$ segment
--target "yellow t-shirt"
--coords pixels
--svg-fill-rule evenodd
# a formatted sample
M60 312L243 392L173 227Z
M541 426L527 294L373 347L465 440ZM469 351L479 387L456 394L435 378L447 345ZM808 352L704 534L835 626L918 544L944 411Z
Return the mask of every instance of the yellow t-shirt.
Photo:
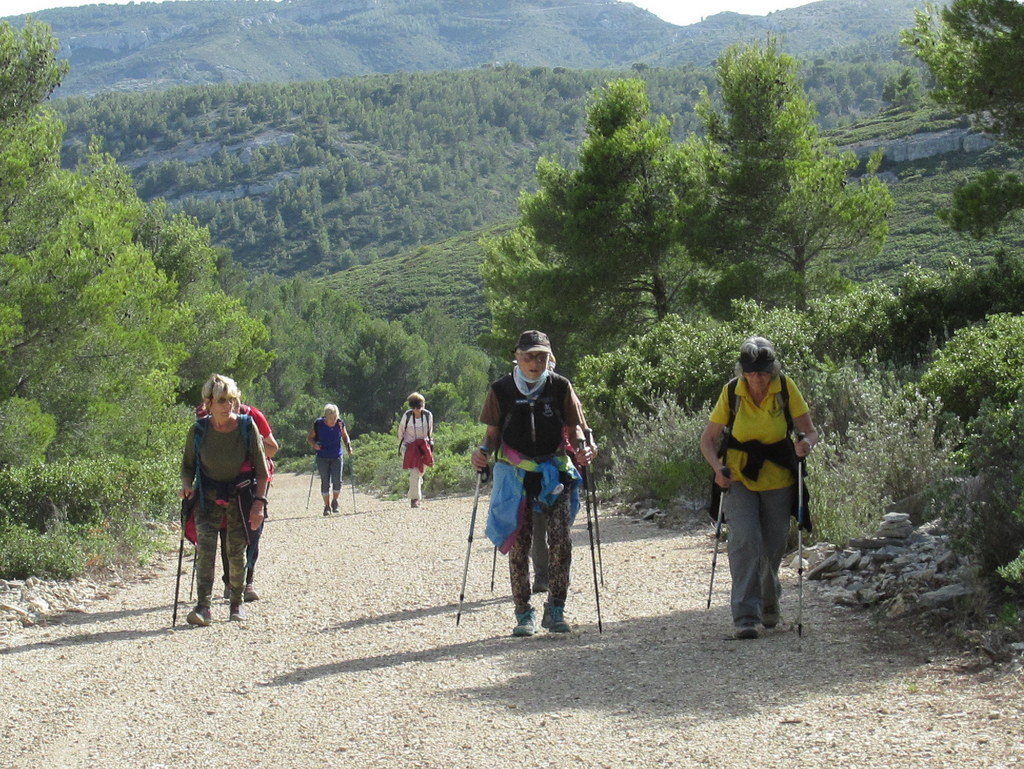
M782 403L780 378L776 377L770 382L767 394L761 404L756 404L748 393L745 381L741 376L735 389L740 403L733 425L733 435L738 442L756 440L766 444L776 443L786 437L786 421ZM741 469L746 463L747 453L736 449L728 449L725 465L731 470L733 479L739 480L751 491L766 491L788 487L796 481L789 470L770 461L765 461L755 482L743 476ZM792 379L787 377L790 414L794 419L808 413L809 409L802 395ZM728 383L723 388L710 417L710 421L724 426L729 423Z

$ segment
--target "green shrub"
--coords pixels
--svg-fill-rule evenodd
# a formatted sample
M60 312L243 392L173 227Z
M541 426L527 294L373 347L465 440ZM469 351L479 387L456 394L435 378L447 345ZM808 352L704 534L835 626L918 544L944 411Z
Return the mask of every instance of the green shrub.
M426 471L423 489L432 496L465 492L474 488L475 478L469 459L473 449L479 444L484 432L483 426L468 422L437 422L434 435L434 465ZM360 436L354 445L357 482L374 493L395 498L404 496L408 488L408 472L402 468L402 461L398 449L397 428L393 434L369 433Z
M948 502L943 509L943 519L949 529L955 548L970 556L986 577L1006 580L1020 587L1024 585L1022 566L1024 562L1024 446L1019 439L1024 432L1024 399L1019 399L1009 406L986 402L977 418L971 422L964 452L964 465L973 480L959 485L947 495Z
M711 480L711 470L699 451L699 439L708 419L709 407L696 412L688 411L671 401L661 401L651 415L638 415L627 420L633 426L619 437L611 452L611 459L614 470L615 493L630 501L653 499L663 504L680 499L686 500L691 508L697 509L706 503Z
M934 362L920 379L922 389L942 399L947 409L965 419L969 419L978 414L983 400L988 399L1005 406L1013 403L1024 387L1024 316L1000 314L991 316L982 325L961 328L939 352Z
M31 464L23 467L7 467L0 471L0 521L24 524L40 532L57 523L72 525L94 524L123 510L139 515L166 520L168 510L176 509L173 501L177 480L163 463L130 461L119 458Z
M37 400L14 397L0 401L0 466L10 465L14 466L44 462L46 450L56 436L57 431L56 420L52 415L44 413Z
M818 538L838 543L873 532L890 503L918 494L939 497L938 483L955 472L954 448L962 438L957 424L944 416L937 402L912 388L902 387L891 371L867 372L851 363L831 370L809 373L803 390L823 441L808 461L812 513Z
M138 563L147 559L157 546L160 535L146 522L176 519L178 507L175 497L177 479L164 463L109 459L63 462L4 468L0 473L0 524L6 543L0 550L0 577L31 576L62 578L81 574L86 568L115 563Z
M25 579L32 576L53 579L66 579L81 575L85 566L85 556L75 539L62 532L40 533L23 524L15 523L0 523L0 577L7 579Z

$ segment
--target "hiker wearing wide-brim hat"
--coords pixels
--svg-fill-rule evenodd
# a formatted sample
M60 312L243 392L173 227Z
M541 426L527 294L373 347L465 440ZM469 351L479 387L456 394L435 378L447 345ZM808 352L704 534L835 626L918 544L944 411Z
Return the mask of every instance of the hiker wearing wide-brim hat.
M245 614L242 604L246 569L246 552L250 533L259 530L265 515L268 472L263 440L250 417L235 412L241 396L237 385L230 377L215 374L203 385L202 396L207 416L196 420L190 428L186 441L181 468L181 497L187 500L198 494L199 502L196 506L197 561L196 565L197 605L187 617L188 624L204 626L211 623L211 602L217 547L218 530L223 516L227 517L228 556L230 591L230 620L242 620ZM250 470L242 472L247 464Z
M569 531L579 507L580 475L566 451L563 429L567 427L574 443L579 444L575 463L585 467L597 453L578 398L570 381L548 367L553 350L545 333L531 329L522 333L514 350L515 364L513 371L490 384L479 420L487 426L484 440L470 460L478 472L487 469L491 454L495 455L494 480L486 531L488 537L509 559L510 578L516 615L515 636L530 636L536 632L535 614L531 602L529 563L533 533L533 511L540 510L547 514L547 540L549 552L548 597L541 626L555 632L569 632L571 628L564 616L572 549Z
M736 378L724 386L700 440L701 453L715 472L715 484L730 491L725 508L729 526L728 553L732 581L731 610L737 638L758 638L758 623L770 629L780 621L779 602L781 592L778 571L788 538L790 515L798 515L798 473L803 472L800 460L808 455L818 440L808 407L796 384L781 372L781 364L769 340L755 336L744 340L736 367ZM796 431L795 442L789 435Z

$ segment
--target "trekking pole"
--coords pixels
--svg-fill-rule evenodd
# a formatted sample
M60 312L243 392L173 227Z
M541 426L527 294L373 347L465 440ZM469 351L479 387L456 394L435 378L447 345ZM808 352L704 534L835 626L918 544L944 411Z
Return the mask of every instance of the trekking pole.
M725 497L728 492L728 487L720 491L719 507L717 515L715 534L715 541L707 603L706 609L710 609L712 597L715 573L721 535L721 531L724 519L724 501ZM727 478L731 478L731 473L730 469L726 467L722 471L723 476Z
M178 609L181 579L181 571L183 560L186 518L186 506L187 500L183 499L182 501L180 518L181 528L177 566L176 584L175 589L174 602L172 614L172 628L175 627Z
M356 500L355 475L354 470L354 461L353 456L350 452L349 456L350 472L350 478L352 494L353 508L353 514L357 513Z
M493 551L492 564L492 570L490 588L491 592L493 593L495 589L496 559L497 559L497 546L495 546Z
M806 514L803 496L803 476L805 457L800 457L797 463L797 483L798 489L797 502L798 544L798 598L797 625L798 638L802 638L803 576L804 572L802 539L803 523ZM803 439L805 433L797 433L798 442Z
M310 503L314 477L316 473L316 466L314 466L314 469L311 473L308 493L307 498L306 513L308 513L309 505Z
M456 625L459 626L461 617L462 606L465 596L465 592L472 545L473 539L481 485L484 478L485 471L478 471L476 487L472 509L467 544L467 548L461 589L459 599L459 606L456 618Z
M600 603L598 574L594 535L589 498L587 498L586 510L587 514L587 524L592 560L592 565L596 607L599 633L603 633ZM585 449L585 443L581 441L579 447L579 452L583 453ZM584 469L584 483L586 483L586 474Z
M597 548L598 564L600 576L600 583L603 588L605 585L603 574L603 562L597 502L597 495L595 481L591 472L587 471L584 473L585 495L588 495L587 503L591 505L591 499L594 513L594 525ZM588 444L592 443L592 431L588 427L584 432Z

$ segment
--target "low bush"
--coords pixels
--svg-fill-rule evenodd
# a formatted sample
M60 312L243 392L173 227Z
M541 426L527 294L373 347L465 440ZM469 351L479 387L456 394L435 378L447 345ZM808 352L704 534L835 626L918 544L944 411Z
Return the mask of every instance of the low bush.
M949 530L955 547L961 552L967 554L987 577L1003 580L1021 590L1024 586L1024 489L1024 447L1019 439L1024 432L1024 399L1019 399L1009 407L987 401L969 427L970 436L966 441L963 454L965 471L970 477L969 481L957 483L947 496L947 503L943 508L943 519Z
M652 414L633 416L627 420L632 427L624 433L612 448L611 459L614 470L615 493L628 501L653 499L663 504L682 499L690 507L695 510L706 504L711 481L711 470L699 451L699 438L707 422L708 407L696 412L688 411L675 403L667 400L656 405Z
M173 520L179 511L175 496L177 480L164 463L109 459L62 462L3 468L0 479L0 577L31 576L61 578L79 575L89 568L113 564L138 563L147 559L156 548L160 536L148 522Z
M77 539L64 531L41 533L23 524L17 523L0 523L0 579L25 579L32 576L53 579L65 579L82 575L86 564L86 556Z
M437 423L434 435L434 466L428 469L424 477L424 492L432 496L437 496L471 491L474 487L475 477L469 458L474 448L479 444L485 428L477 423ZM408 472L403 469L396 431L392 434L372 433L362 434L354 443L356 475L358 483L373 492L389 498L400 498L406 494L408 487Z

